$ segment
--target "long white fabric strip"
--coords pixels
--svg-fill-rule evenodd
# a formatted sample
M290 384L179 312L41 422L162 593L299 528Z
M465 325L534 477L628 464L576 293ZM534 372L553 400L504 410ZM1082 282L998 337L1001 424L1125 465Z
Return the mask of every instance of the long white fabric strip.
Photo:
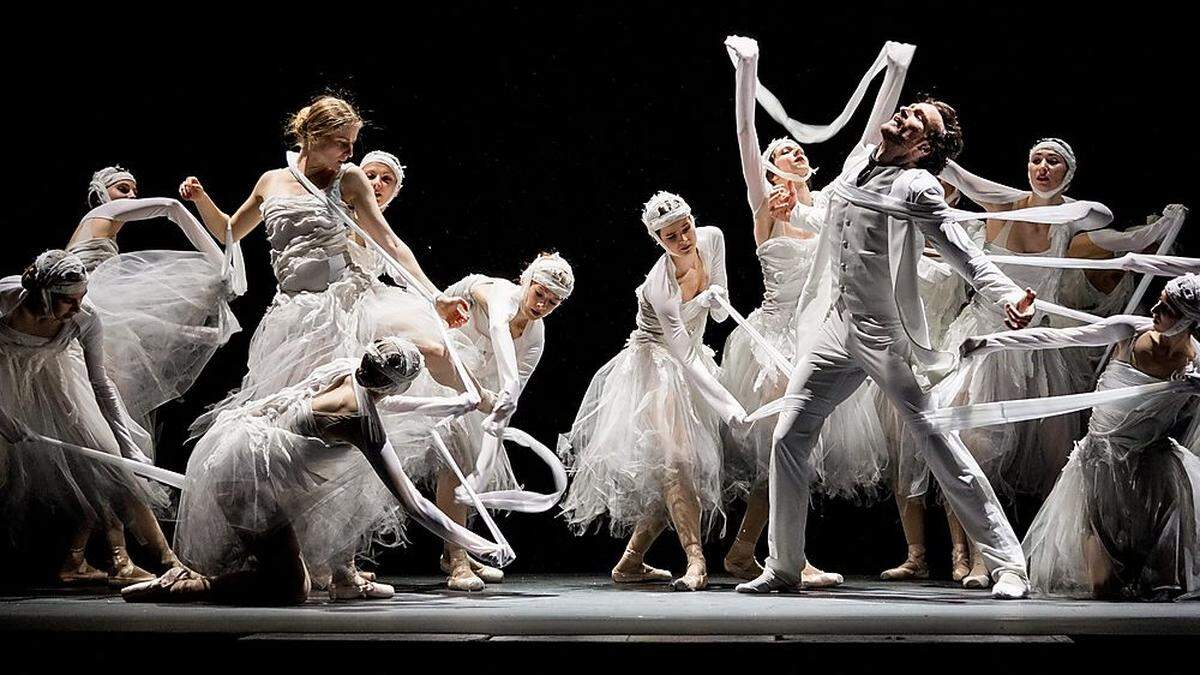
M752 339L762 347L770 357L774 365L785 377L789 376L794 366L777 348L766 340L756 328L749 323L741 313L737 311L720 292L712 295L739 326L745 329Z
M509 426L502 431L504 440L516 443L529 449L551 469L555 490L550 493L541 493L525 490L503 490L478 492L478 500L488 508L527 513L538 513L546 511L553 507L560 501L568 486L567 474L563 465L555 453L546 446L525 432ZM501 450L499 438L485 433L483 449L477 463L477 470L469 475L463 484L479 491L490 479L495 460ZM460 486L456 491L456 502L471 503L468 493Z
M767 113L784 127L793 138L802 143L819 143L830 139L846 126L863 100L872 80L886 69L888 45L885 45L862 78L843 110L829 125L814 125L803 123L789 117L779 100L759 80L756 90L756 98ZM731 54L731 58L737 57Z
M334 202L329 195L315 186L297 167L298 153L287 152L287 163L291 174L314 196L321 200L331 212L338 216L346 226L359 235L367 245L378 253L385 265L393 275L404 280L411 290L420 293L431 305L436 301L403 266L386 250L359 226L342 205ZM475 396L480 396L441 320L436 322L440 336L447 349L450 360L468 392Z
M1096 406L1154 395L1188 391L1196 392L1196 385L1185 381L1171 381L1070 395L994 402L975 405L953 407L923 412L922 416L936 432L943 433L991 425L1011 423L1054 416L1092 408Z
M110 465L165 484L182 490L186 480L184 475L151 464L147 464L120 456L55 439L33 431L26 425L9 416L5 411L0 410L0 433L6 441L15 446L25 443L36 443L48 445L80 455L88 459ZM36 448L28 451L37 452Z
M1200 273L1200 258L1132 253L1127 253L1119 258L1100 259L1066 258L1034 256L1011 256L989 255L989 259L998 264L1033 267L1045 267L1067 269L1120 270L1154 276L1178 276L1190 273Z
M446 445L435 427L430 433L441 457L454 474L460 483L459 489L463 490L469 502L473 505L487 529L493 537L500 552L499 557L503 560L502 564L507 564L516 558L515 553L487 510L486 506L462 473Z

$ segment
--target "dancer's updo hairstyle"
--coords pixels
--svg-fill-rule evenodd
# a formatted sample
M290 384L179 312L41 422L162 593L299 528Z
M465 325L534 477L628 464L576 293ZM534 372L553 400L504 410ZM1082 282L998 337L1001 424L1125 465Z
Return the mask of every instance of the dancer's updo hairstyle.
M288 124L287 132L296 147L304 147L316 140L330 135L344 126L354 124L363 125L363 120L353 106L345 100L331 95L325 95L317 98L292 116Z

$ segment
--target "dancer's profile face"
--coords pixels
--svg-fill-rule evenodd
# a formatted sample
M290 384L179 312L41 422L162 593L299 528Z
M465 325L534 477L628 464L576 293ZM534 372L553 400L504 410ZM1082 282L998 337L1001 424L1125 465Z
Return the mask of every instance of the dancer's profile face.
M312 140L306 149L312 162L317 165L324 167L338 167L349 160L353 153L354 148L361 126L357 124L342 126L329 134Z
M810 171L807 157L802 148L797 144L786 144L773 151L772 160L778 168L786 172L804 176ZM783 178L772 173L768 172L768 180L774 185L778 185L784 182Z
M1153 329L1161 333L1168 331L1181 319L1182 315L1173 305L1165 292L1160 294L1159 301L1150 309L1153 320Z
M1052 192L1060 188L1067 173L1068 167L1063 157L1054 151L1046 149L1040 149L1031 153L1028 164L1028 178L1031 186L1042 192Z
M934 105L927 103L916 103L903 107L881 126L881 134L888 143L906 149L907 153L901 159L913 163L929 154L931 147L927 139L930 134L941 133L944 129L944 122L940 113Z
M63 294L55 293L51 295L51 302L50 313L53 318L58 321L65 321L77 314L80 310L82 301L87 291L73 294Z
M398 180L391 168L384 164L376 162L371 162L363 165L363 170L372 188L377 205L382 209L391 200L398 190Z
M535 281L529 284L524 293L522 300L523 307L527 315L534 319L542 319L549 315L561 304L562 300L543 285Z
M137 197L137 191L136 182L129 180L121 180L107 187L106 190L110 200L116 200Z
M694 221L690 215L686 217L676 220L659 230L658 235L660 240L669 253L674 256L685 256L691 254L695 249L696 241Z

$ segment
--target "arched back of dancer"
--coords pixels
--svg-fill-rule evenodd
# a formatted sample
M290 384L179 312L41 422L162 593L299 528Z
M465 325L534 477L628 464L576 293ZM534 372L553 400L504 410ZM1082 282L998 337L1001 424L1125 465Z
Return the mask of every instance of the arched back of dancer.
M1117 346L1095 389L1117 395L1123 389L1176 381L1180 385L1155 393L1097 403L1092 410L1087 434L1079 441L1024 540L1032 585L1039 593L1080 597L1165 600L1200 589L1200 566L1196 563L1200 545L1200 459L1167 436L1179 419L1195 408L1198 393L1196 336L1200 336L1200 275L1191 274L1169 281L1150 317L1118 315L1094 324L1073 328L1041 328L969 338L962 346L963 353L975 359L997 351Z
M564 515L579 534L606 515L613 535L633 531L625 552L611 574L614 582L669 581L671 573L645 565L643 555L670 521L687 556L687 570L671 584L675 590L700 590L707 586L707 569L701 545L702 522L721 517L722 493L720 424L725 423L744 433L746 411L716 378L717 367L702 339L709 315L722 320L727 315L715 297L726 294L725 247L721 229L696 226L689 204L680 196L659 191L644 206L641 223L664 252L635 293L638 303L637 324L624 349L594 375L571 430L560 439L559 450L573 467L574 479L564 505Z
M149 437L130 417L104 363L104 324L86 297L88 277L82 260L62 250L52 250L42 254L19 276L0 279L0 408L24 430L148 463ZM131 562L125 547L124 523L126 519L159 570L179 564L164 538L150 506L165 508L170 504L165 492L125 471L68 453L22 433L26 440L14 444L0 439L0 454L6 459L0 495L0 514L10 535L19 539L33 525L36 513L69 519L73 527L67 556L57 576L62 584L104 582L119 586L154 577ZM83 552L96 524L104 527L110 554L107 574L88 565Z
M575 279L571 265L558 254L541 254L526 267L517 282L473 273L445 289L448 295L467 299L472 317L462 326L449 333L466 366L491 402L487 413L479 409L454 421L441 435L463 474L480 473L486 490L512 490L519 486L503 447L488 466L479 466L490 459L484 456L484 444L508 426L528 382L541 359L545 341L545 319L573 294ZM435 483L438 507L460 523L466 523L467 507L456 501L457 477L431 445L434 420L385 415L384 424L408 475L416 480ZM503 572L470 559L462 548L447 541L439 565L448 576L447 585L453 590L479 591L487 584L503 581ZM453 393L426 375L413 385L415 393L445 395Z
M279 291L252 338L247 372L241 388L196 422L192 431L201 433L219 412L303 380L316 366L336 358L358 354L375 333L362 301L370 296L373 280L351 260L349 231L320 195L311 194L289 168L266 171L260 178L251 194L231 216L221 211L193 176L181 184L181 195L195 203L207 227L215 234L230 230L233 240L239 240L264 222L271 247L271 260ZM367 177L360 168L348 162L363 122L352 106L342 99L324 95L303 108L290 120L289 131L299 152L295 170L321 189L334 204L345 203L367 235L408 272L436 302L437 313L453 327L466 320L465 302L447 297L427 277L408 246L397 237L384 219ZM426 354L432 371L452 384L459 383L443 353Z
M123 594L128 601L214 601L233 604L280 605L304 603L310 590L309 566L334 563L382 515L353 493L369 474L378 488L390 490L409 516L439 536L453 540L478 555L505 561L501 547L459 526L421 497L403 471L382 427L380 412L439 416L463 414L478 402L465 394L450 398L431 398L406 395L409 385L423 369L420 351L408 340L386 337L371 344L361 359L340 359L319 368L301 383L224 413L199 443L190 461L177 538L183 557L197 570L183 569L126 590ZM356 578L365 598L390 598L392 587Z

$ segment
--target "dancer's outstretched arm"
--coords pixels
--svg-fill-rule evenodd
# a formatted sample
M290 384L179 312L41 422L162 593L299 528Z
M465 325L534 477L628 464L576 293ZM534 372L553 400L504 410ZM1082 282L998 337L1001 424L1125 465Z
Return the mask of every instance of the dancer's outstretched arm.
M161 217L165 217L177 225L197 250L216 260L221 260L223 255L217 244L203 225L177 200L170 198L132 198L111 201L93 209L84 216L71 242L92 237L92 227L99 222L132 222Z
M450 326L455 326L463 324L469 314L466 299L448 297L427 277L409 246L399 239L388 224L375 200L371 186L362 169L351 165L341 178L342 197L353 210L355 220L367 234L407 271L423 287L430 297L436 298L437 309Z
M104 363L102 323L93 310L85 309L75 317L80 327L79 341L82 347L88 377L98 405L116 440L121 453L124 457L149 464L153 462L138 447L126 424L127 418L120 403L118 390L108 376Z
M239 241L262 222L261 206L271 179L271 171L261 175L251 194L235 212L231 217L220 210L196 177L189 177L181 184L179 191L182 198L195 204L201 215L202 221L211 234L221 240L225 239L227 229L231 230L233 241Z
M1140 252L1163 240L1168 234L1179 226L1187 214L1187 208L1180 204L1172 204L1165 207L1161 216L1152 223L1129 228L1123 231L1107 228L1078 234L1072 241L1068 256L1072 257L1091 258L1108 257L1109 253L1130 252Z
M1060 328L1037 327L966 338L959 349L963 357L979 358L1000 350L1034 350L1073 347L1091 347L1104 346L1127 340L1153 326L1153 319L1134 315L1116 315L1095 323L1076 327Z

